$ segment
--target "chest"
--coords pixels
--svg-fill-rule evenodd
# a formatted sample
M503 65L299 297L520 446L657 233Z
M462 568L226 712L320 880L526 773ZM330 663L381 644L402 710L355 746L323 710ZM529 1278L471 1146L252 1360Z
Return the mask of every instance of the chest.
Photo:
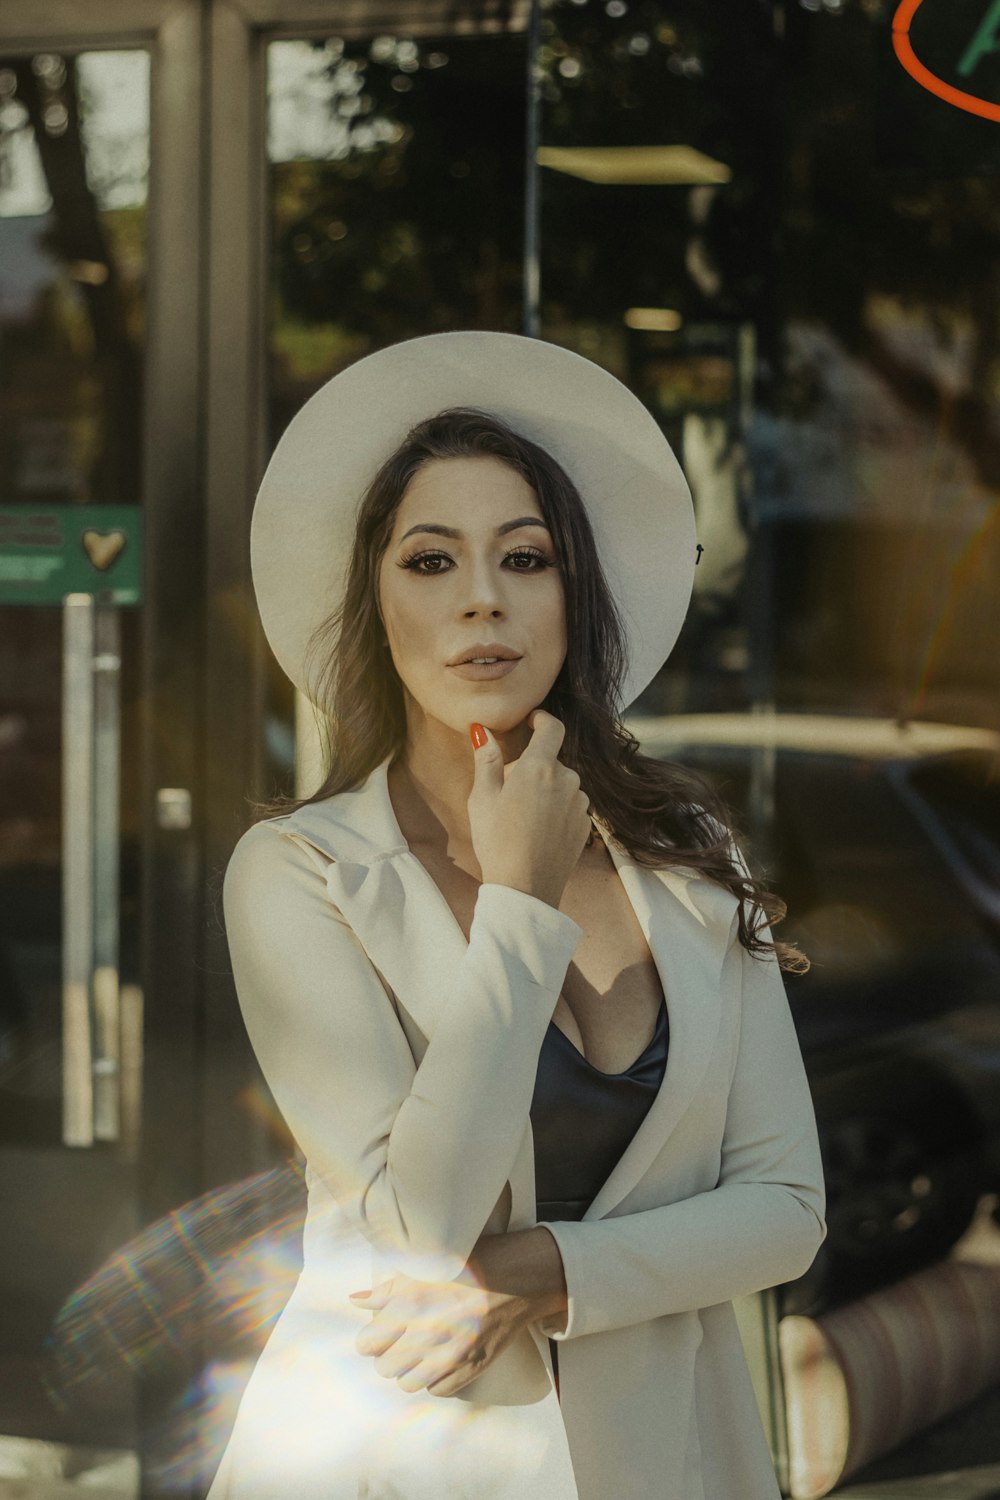
M551 1020L595 1068L608 1073L624 1072L645 1050L653 1038L663 995L660 977L634 909L603 840L597 838L593 847L584 851L560 899L560 910L577 922L584 932L569 968ZM469 938L480 882L450 856L425 848L414 849L441 891L465 937Z

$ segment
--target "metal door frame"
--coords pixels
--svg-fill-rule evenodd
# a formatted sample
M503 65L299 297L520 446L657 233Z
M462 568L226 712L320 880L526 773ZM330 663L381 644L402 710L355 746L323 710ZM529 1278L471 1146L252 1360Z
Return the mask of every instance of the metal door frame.
M143 949L142 976L146 998L147 1038L164 1029L170 1035L173 1065L170 1079L156 1078L157 1047L149 1047L143 1144L144 1215L184 1200L197 1185L197 1163L179 1156L176 1122L180 1110L196 1118L195 1060L201 998L189 955L200 953L200 718L202 658L203 530L200 490L201 325L204 297L199 270L202 164L201 125L202 18L197 0L92 0L84 12L76 0L6 0L0 13L0 48L10 53L144 47L152 53L150 198L148 206L143 481L147 550L144 562L142 755ZM155 818L155 792L164 786L190 789L196 810L190 828L160 829ZM177 704L190 705L190 717L178 716ZM177 537L185 539L181 567Z

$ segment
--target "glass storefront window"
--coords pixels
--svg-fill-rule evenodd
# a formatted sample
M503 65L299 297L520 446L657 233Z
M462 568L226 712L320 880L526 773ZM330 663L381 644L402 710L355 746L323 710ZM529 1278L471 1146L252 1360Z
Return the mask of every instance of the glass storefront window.
M975 1299L1000 1270L1000 1129L994 1060L1000 1044L998 905L997 543L995 481L1000 355L995 266L1000 227L993 194L1000 158L994 124L963 117L917 89L892 54L892 5L879 0L776 1L720 14L687 0L552 0L539 11L540 144L534 165L523 161L524 59L510 61L505 132L495 149L514 231L494 236L506 297L491 304L455 294L454 266L438 263L431 226L440 223L478 289L476 243L473 159L441 153L451 128L478 139L482 76L470 72L475 107L434 92L454 77L430 52L458 56L452 43L392 37L272 44L269 115L272 187L271 425L274 440L308 393L345 363L392 340L449 327L520 328L522 192L533 169L539 200L540 335L606 365L646 402L680 455L694 494L701 554L690 613L671 659L628 716L645 749L703 768L721 788L790 909L780 935L804 948L813 968L787 981L816 1100L828 1177L830 1237L811 1274L774 1301L785 1379L761 1382L790 1446L782 1476L798 1495L818 1493L817 1464L846 1496L958 1474L955 1494L974 1493L975 1473L997 1461L994 1390L931 1374L934 1347L948 1356L968 1331L948 1298ZM862 1353L865 1399L807 1385L801 1350L844 1349L842 1380L861 1390L851 1358L864 1319L883 1319L892 1332L881 1354ZM279 682L269 720L278 751L295 743L290 696ZM808 1432L834 1429L843 1411L850 1451L810 1449ZM938 53L954 61L967 52L952 18ZM904 1393L910 1417L885 1405L890 1388ZM479 39L467 55L497 57L494 39ZM900 1308L921 1306L922 1333Z
M777 1299L786 1379L770 1387L788 1431L793 1493L904 1494L949 1472L956 1496L969 1494L997 1461L995 1385L970 1380L970 1362L997 1358L996 1339L956 1311L955 1298L995 1297L1000 1286L998 1052L1000 1041L998 644L996 486L1000 343L996 296L1000 146L995 124L961 113L916 86L892 53L892 5L878 0L800 0L719 11L669 0L553 0L541 16L541 333L610 367L646 401L680 454L694 495L702 553L690 613L671 659L629 716L646 749L704 769L723 790L790 910L780 933L812 958L810 973L786 977L817 1105L828 1180L830 1234L811 1274ZM916 40L953 72L976 27L939 6ZM996 56L981 46L975 56L981 92L996 84ZM816 1379L818 1357L838 1379ZM880 1327L879 1349L861 1330Z

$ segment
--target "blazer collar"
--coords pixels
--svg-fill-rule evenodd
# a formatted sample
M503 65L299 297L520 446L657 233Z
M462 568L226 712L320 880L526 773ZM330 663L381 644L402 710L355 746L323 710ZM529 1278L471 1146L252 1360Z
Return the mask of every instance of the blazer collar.
M387 755L358 788L309 805L275 820L331 857L325 873L330 898L347 920L377 972L426 1037L431 1037L447 992L441 978L457 968L467 948L466 939L437 884L405 840L392 808L387 779L391 755ZM678 865L651 869L638 863L614 838L602 819L595 818L661 976L668 1011L670 1040L665 1078L646 1117L585 1215L586 1220L603 1217L640 1181L694 1097L715 1047L726 998L723 977L724 959L736 931L739 901L733 894L695 870ZM511 1218L534 1220L534 1205L514 1203Z

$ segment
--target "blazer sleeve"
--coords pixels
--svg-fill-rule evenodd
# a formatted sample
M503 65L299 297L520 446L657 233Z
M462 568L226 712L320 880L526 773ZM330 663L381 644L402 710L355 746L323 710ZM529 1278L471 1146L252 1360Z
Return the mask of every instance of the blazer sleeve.
M728 1098L718 1182L713 1189L664 1206L594 1221L543 1222L561 1252L568 1295L566 1326L561 1332L541 1323L541 1332L558 1341L732 1300L793 1279L808 1270L826 1234L824 1179L813 1102L777 958L755 958L736 941L742 969L740 1035ZM736 850L736 858L746 872L746 863ZM770 940L769 925L760 930Z
M413 1276L450 1280L461 1272L511 1172L529 1113L541 1044L582 930L574 920L533 895L489 882L480 887L467 950L457 970L439 976L449 995L421 1062L416 1066L389 992L345 918L329 897L322 857L266 821L248 828L230 858L224 878L223 905L233 974L245 1026L265 1079L309 1165L375 1248Z

